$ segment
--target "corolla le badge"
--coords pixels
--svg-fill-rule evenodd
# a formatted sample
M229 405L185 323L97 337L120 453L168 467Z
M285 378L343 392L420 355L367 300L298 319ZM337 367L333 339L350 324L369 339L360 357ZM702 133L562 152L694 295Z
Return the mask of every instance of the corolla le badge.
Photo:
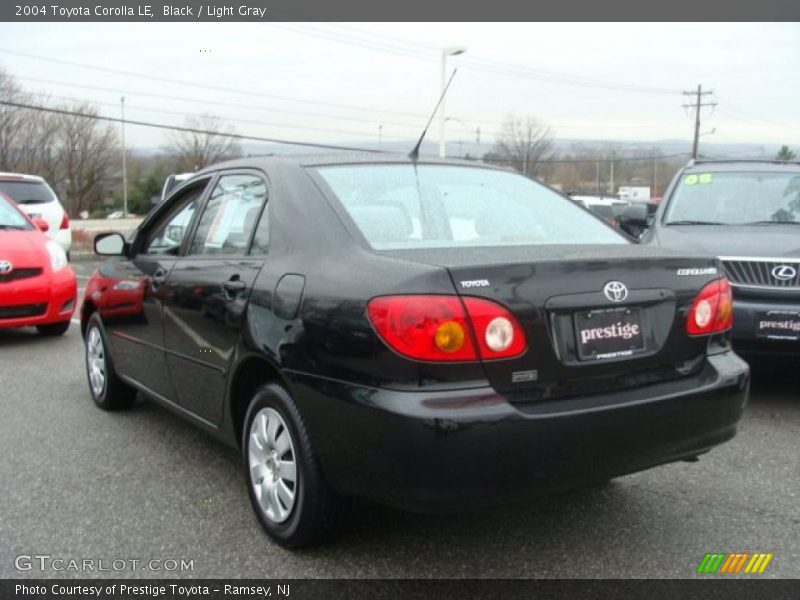
M0 274L4 274L9 273L13 268L13 264L6 260L0 260Z
M610 281L604 286L603 291L606 297L613 302L622 302L628 297L628 288L622 283L618 281Z
M797 269L790 265L779 265L772 269L771 273L773 277L779 280L786 281L794 279L797 275Z

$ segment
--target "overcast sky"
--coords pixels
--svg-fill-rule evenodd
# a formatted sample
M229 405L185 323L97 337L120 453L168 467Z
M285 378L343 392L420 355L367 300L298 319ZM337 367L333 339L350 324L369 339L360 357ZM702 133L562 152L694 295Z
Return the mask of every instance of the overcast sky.
M690 99L679 93L702 84L718 107L704 110L703 131L717 130L703 139L720 143L745 142L800 145L800 24L418 24L135 23L131 24L75 23L48 24L2 23L0 29L0 65L28 89L63 97L93 100L105 114L119 116L119 97L124 92L128 118L180 125L187 114L211 112L229 121L239 133L308 141L334 142L377 141L381 124L383 140L416 139L438 97L441 47L462 44L468 52L447 62L460 68L447 99L448 139L474 139L477 126L487 147L507 115L534 116L552 127L557 137L614 140L691 139L694 119L680 105ZM159 146L164 142L164 132L129 126L129 145ZM163 80L134 77L16 55L8 51L157 77ZM190 85L186 82L231 89L223 91Z

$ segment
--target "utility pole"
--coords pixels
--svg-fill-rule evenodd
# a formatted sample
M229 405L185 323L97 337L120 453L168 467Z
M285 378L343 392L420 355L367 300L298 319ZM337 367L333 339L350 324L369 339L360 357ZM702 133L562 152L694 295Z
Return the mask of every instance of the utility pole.
M684 91L682 95L689 96L695 96L695 102L690 104L682 104L684 108L695 108L695 122L692 158L697 160L698 156L698 148L700 132L700 116L701 108L709 106L716 106L717 102L703 102L703 97L713 94L713 91L703 91L701 85L698 85L696 91Z
M612 150L611 154L610 169L610 192L609 190L610 195L614 195L614 171L616 156L616 151Z
M655 155L653 158L653 185L651 193L651 197L656 196L657 184L657 158Z
M480 128L478 125L476 128L476 143L477 149L476 147L477 160L482 161L482 157L480 151L481 137L481 133Z
M123 215L127 218L128 214L127 191L127 177L126 154L125 129L125 118L124 107L125 97L121 96L120 100L121 104L121 115L122 119L121 124L122 154L122 166L123 188Z
M446 156L446 135L445 130L447 117L446 116L446 99L444 93L447 87L446 68L447 57L460 55L466 52L466 48L462 46L444 47L441 52L441 81L440 90L441 96L439 114L439 156L443 158Z
M599 157L596 161L596 195L600 197L600 160Z
M378 127L379 137L379 150L382 150L382 133L383 125L381 124L380 123Z

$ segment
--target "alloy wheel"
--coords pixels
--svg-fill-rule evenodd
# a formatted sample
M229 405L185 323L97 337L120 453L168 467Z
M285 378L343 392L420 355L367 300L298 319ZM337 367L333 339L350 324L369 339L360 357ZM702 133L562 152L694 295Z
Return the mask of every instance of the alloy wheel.
M288 519L294 506L298 489L298 483L295 448L290 432L284 420L276 410L266 407L258 411L252 421L248 441L248 458L250 481L258 504L266 518L275 523L282 523Z

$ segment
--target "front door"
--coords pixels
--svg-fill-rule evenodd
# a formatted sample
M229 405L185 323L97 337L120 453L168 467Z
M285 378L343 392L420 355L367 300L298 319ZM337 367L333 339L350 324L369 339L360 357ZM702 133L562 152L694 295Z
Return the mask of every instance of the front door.
M175 395L165 363L163 328L163 305L166 291L164 287L168 274L179 260L180 253L209 180L208 178L191 185L167 202L151 222L145 224L134 240L130 258L126 258L101 266L100 273L106 280L102 306L98 308L110 337L115 366L119 373L133 380L158 395L173 400Z
M227 376L232 357L241 332L243 318L252 287L264 260L262 253L267 227L267 187L263 176L253 172L228 172L220 176L209 196L186 254L171 270L165 286L167 291L164 303L164 337L167 354L166 361L176 390L178 403L196 416L213 425L220 424Z

